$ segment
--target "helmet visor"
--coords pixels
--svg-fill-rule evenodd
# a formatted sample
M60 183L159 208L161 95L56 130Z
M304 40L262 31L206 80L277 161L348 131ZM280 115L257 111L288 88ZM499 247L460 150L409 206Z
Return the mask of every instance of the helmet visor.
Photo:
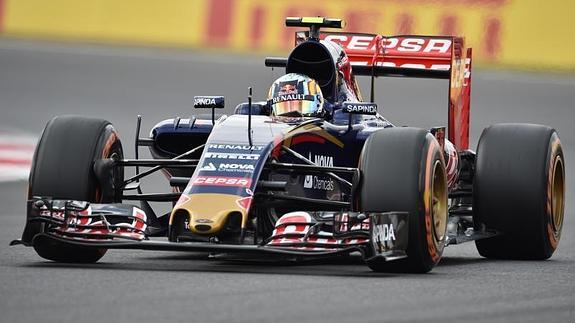
M280 95L270 101L272 108L276 116L287 115L292 115L296 114L304 116L313 114L318 111L318 102L314 95L288 94L286 95Z

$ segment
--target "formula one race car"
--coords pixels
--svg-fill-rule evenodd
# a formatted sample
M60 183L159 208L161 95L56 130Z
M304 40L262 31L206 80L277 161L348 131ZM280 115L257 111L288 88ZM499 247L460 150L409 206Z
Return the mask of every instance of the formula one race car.
M445 246L474 240L481 255L490 258L519 259L548 259L557 247L563 223L565 172L564 159L559 137L553 128L529 124L497 124L483 130L476 153L469 149L469 123L472 50L465 48L461 37L393 36L319 31L321 27L343 28L342 19L289 17L285 25L310 28L296 34L296 46L287 58L266 58L268 67L285 67L286 73L272 84L267 101L252 102L251 92L246 103L238 104L233 115L216 117L215 109L224 108L224 97L195 96L194 107L211 109L211 117L172 118L156 124L149 138L140 138L140 116L136 128L136 159L124 159L121 141L108 121L74 116L57 117L48 122L35 153L29 184L26 227L21 239L12 243L32 246L41 257L60 262L96 262L109 249L141 249L208 252L213 254L246 255L298 259L339 256L360 252L368 266L375 271L428 272L440 261ZM450 79L447 126L429 130L395 126L376 112L373 79L384 76ZM158 170L165 172L173 191L165 193L142 193L139 180ZM371 100L364 103L355 79L357 75L372 77ZM156 214L148 202L166 201L174 205L167 215ZM138 147L148 146L154 159L138 159ZM135 167L135 175L125 179L124 168ZM121 202L132 200L140 201L139 207Z

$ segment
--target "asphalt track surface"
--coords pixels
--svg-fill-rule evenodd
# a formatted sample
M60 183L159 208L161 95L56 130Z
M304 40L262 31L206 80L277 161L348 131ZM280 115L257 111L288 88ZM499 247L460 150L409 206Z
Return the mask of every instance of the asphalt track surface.
M572 322L575 315L575 140L575 76L476 71L473 78L472 143L474 148L483 127L496 122L528 122L552 125L559 131L567 159L567 206L562 239L557 251L550 261L494 261L480 258L473 243L447 248L442 261L431 273L422 275L377 274L372 272L357 258L293 265L276 265L264 262L236 262L208 259L205 255L170 252L131 251L110 251L98 264L84 265L57 264L43 260L30 248L7 246L11 240L19 237L24 223L26 182L0 183L0 322L353 322L460 322ZM156 122L167 117L191 115L193 95L225 94L229 108L244 99L248 86L254 86L254 96L262 98L279 71L271 72L263 66L263 57L237 57L184 51L25 42L2 40L0 44L0 128L39 135L46 121L55 115L74 114L110 119L121 133L128 156L133 156L132 144L136 114L143 114L145 133ZM385 115L396 124L428 127L445 124L447 82L441 81L379 79L377 100ZM163 189L159 178L153 178L145 186L150 192Z

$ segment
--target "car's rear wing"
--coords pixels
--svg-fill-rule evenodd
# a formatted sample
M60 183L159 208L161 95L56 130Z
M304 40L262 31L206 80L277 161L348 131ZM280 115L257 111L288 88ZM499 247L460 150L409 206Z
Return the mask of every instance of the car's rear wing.
M448 128L448 138L460 150L469 149L469 125L471 81L471 64L472 52L471 48L465 48L463 38L457 37L407 35L393 36L385 36L373 34L333 32L320 32L320 39L328 40L341 44L351 63L354 74L376 77L383 76L395 76L442 79L449 79ZM268 58L265 66L279 67L286 66L286 59ZM296 45L307 40L309 32L296 32Z

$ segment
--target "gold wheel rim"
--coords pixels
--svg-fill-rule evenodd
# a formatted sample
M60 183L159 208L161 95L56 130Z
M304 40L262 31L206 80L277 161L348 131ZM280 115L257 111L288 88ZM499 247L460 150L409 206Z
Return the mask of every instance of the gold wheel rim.
M440 161L438 160L434 163L433 171L431 196L432 200L432 205L431 216L433 223L434 233L434 237L437 243L444 241L447 227L447 183L445 170Z
M553 230L556 232L560 230L562 226L564 215L564 170L563 161L559 155L555 160L553 168L553 172L551 186L551 203L552 220Z

